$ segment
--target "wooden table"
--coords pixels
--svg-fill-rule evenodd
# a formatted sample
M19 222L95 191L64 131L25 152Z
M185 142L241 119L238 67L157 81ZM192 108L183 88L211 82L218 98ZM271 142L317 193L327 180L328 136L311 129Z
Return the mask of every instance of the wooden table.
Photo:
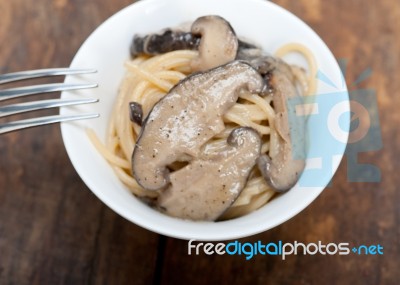
M292 1L278 0L276 2L306 21L325 41L337 58L348 59L347 83L352 83L363 70L372 68L372 76L351 89L362 88L374 89L378 100L383 146L382 150L359 154L360 162L373 164L380 168L383 180L379 183L349 183L346 176L347 162L343 161L330 187L305 210L289 221L269 231L239 241L243 242L269 241L298 242L348 242L352 244L380 244L384 246L384 255L290 256L285 262L276 256L257 256L247 262L243 256L187 255L187 242L155 234L126 221L101 203L87 188L78 176L67 157L57 124L0 136L0 284L252 284L400 284L399 271L400 266L399 229L400 199L398 189L399 183L400 105L400 4L398 0L337 0L333 1L311 0ZM73 56L86 37L104 20L132 2L127 0L90 0L86 1L50 0L0 0L0 73L39 68L68 66Z

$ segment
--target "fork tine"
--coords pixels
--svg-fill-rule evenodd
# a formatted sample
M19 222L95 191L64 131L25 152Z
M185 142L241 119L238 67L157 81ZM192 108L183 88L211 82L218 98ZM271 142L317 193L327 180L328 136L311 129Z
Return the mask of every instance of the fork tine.
M28 71L24 71L11 73L0 75L0 84L5 83L22 80L34 78L50 76L67 75L81 74L94 73L98 71L94 69L81 69L59 68L53 68L51 69L41 69Z
M97 99L52 99L50 100L44 100L31 102L8 105L0 107L0 118L21 113L38 110L51 108L67 106L94 103L100 101Z
M99 117L99 114L85 114L81 115L60 115L43 117L35 118L0 124L0 134L2 134L23 129L55 123L71 121L88 119L95 118Z
M61 91L76 90L81 89L94 88L98 86L98 84L74 84L58 83L53 84L49 84L29 86L25 87L13 88L2 90L0 90L0 101L18 97L37 94L41 93L45 93Z

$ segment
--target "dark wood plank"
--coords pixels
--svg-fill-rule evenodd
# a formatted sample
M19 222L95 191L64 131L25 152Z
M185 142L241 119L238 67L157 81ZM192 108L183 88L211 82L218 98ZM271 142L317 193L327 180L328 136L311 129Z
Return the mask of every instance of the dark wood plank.
M71 165L64 148L58 126L53 125L0 136L0 284L133 284L132 280L138 281L134 284L147 284L152 282L157 250L157 235L135 226L114 213L100 202L85 186ZM0 73L39 68L68 66L74 54L85 39L99 24L112 14L131 3L133 1L89 1L41 0L33 2L18 0L14 1L0 1Z
M90 284L151 284L156 276L154 276L154 270L156 266L159 236L135 225L123 219L107 208L102 213L101 227L98 230L94 260L93 269L91 273Z

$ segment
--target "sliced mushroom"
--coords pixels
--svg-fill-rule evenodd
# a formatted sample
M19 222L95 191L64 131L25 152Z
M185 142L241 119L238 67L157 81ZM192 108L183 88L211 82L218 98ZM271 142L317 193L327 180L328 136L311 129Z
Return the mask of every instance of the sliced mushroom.
M191 30L194 35L201 35L201 39L199 49L199 57L191 62L191 66L194 71L202 71L222 65L235 59L238 49L238 41L235 32L229 23L224 18L217 16L203 16L194 21Z
M244 187L248 178L250 172L254 165L260 153L261 143L261 139L259 135L255 130L248 127L241 127L233 130L230 134L225 145L216 151L209 152L205 152L199 157L183 168L171 174L171 184L169 188L162 192L158 199L157 204L160 209L168 215L185 219L198 220L215 220L225 212L236 199Z
M296 84L295 78L293 72L292 74L291 66L289 65L279 58L271 56L257 56L259 57L250 58L249 61L250 63L261 75L266 76L272 75L273 72L278 71L286 75L292 84Z
M178 50L198 50L201 39L201 35L193 34L192 33L179 30L166 29L160 32L143 36L135 35L132 41L130 49L131 56L134 58L140 55L156 55ZM255 45L242 40L238 38L238 53L235 59L246 60L261 56L262 50ZM220 38L220 42L224 42L224 38Z
M262 155L258 160L258 166L265 179L276 191L281 192L289 190L298 180L305 166L304 158L305 156L305 117L293 114L289 114L288 104L301 103L301 95L295 85L295 80L289 66L281 60L270 57L263 57L251 62L253 65L267 79L273 99L273 103L276 113L274 124L278 135L278 151L275 153L270 153L270 157L266 155ZM289 121L289 116L297 119ZM301 104L299 104L297 109L301 108Z
M193 71L200 71L219 66L235 59L240 60L250 60L261 56L262 49L251 43L237 38L233 29L230 24L226 20L219 16L205 16L197 19L192 25L191 32L183 31L179 29L166 29L158 33L150 34L143 36L135 35L132 41L130 49L131 56L134 58L140 55L156 55L178 50L199 50L200 56L192 63Z
M215 135L223 130L224 126L222 116L237 101L240 89L245 88L254 93L260 92L265 84L263 78L248 64L237 60L226 65L201 73L194 74L186 78L179 83L162 99L155 105L144 122L132 156L132 164L133 174L138 183L146 189L157 190L166 187L169 181L169 172L167 166L176 161L187 160L192 157L197 157L203 144Z
M129 110L130 120L134 123L138 124L140 126L142 125L143 115L143 111L142 106L140 103L134 102L130 102L129 105Z
M167 29L158 34L150 34L143 37L135 35L131 44L130 52L132 57L135 57L142 54L151 55L155 55L164 53L176 50L197 50L200 43L200 36L196 36L189 32L185 32L176 30Z

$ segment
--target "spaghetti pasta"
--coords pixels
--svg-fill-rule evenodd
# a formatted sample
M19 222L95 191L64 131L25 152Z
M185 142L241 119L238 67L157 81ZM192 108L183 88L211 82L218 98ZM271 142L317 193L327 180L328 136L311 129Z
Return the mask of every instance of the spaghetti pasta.
M155 56L140 56L125 63L126 74L122 81L113 109L107 133L106 144L102 144L93 132L89 130L88 134L94 145L113 168L118 177L135 196L149 198L154 198L158 196L158 191L151 191L141 188L132 175L131 162L131 156L141 129L139 125L133 124L129 118L129 103L133 101L141 104L143 111L143 117L147 116L155 104L176 84L191 73L190 62L199 55L197 51L183 50L178 50ZM206 146L218 148L218 144L226 140L231 130L238 126L250 126L258 131L263 141L262 152L268 154L279 151L276 146L277 134L274 125L275 112L270 98L248 93L242 91L238 101L224 116L225 130L209 141ZM265 205L276 193L265 181L255 166L250 175L248 182L237 199L220 219L229 219L245 215ZM316 83L314 79L316 70L315 60L311 52L304 46L297 44L288 44L279 49L276 54L281 57L291 52L300 52L306 59L309 66L309 72L307 79L302 72L293 67L293 74L302 85L308 94L314 94L316 90Z

